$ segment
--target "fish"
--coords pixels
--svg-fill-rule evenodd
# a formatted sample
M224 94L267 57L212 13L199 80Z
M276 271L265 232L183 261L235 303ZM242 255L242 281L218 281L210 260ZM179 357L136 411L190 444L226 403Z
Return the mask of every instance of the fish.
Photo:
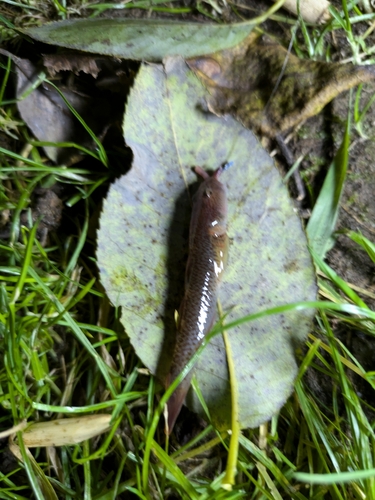
M227 164L218 168L211 176L200 167L195 167L195 173L204 179L192 200L192 210L189 233L189 242L188 257L185 275L184 295L178 313L176 341L171 367L166 380L167 389L178 376L195 353L211 329L216 318L218 291L222 276L227 263L228 249L227 222L227 194L225 186L219 180L222 172L231 165ZM167 402L167 434L171 433L188 391L190 387L193 371L192 369L180 383Z

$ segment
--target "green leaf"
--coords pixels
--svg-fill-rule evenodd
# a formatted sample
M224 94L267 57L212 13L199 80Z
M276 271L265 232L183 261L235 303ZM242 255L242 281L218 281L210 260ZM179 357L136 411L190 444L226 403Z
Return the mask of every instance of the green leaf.
M333 233L334 233L340 206L340 201L346 175L348 163L350 138L350 116L348 118L342 143L327 173L324 183L314 207L306 229L310 247L319 257L323 258L326 254L334 245Z
M163 380L169 368L175 336L174 311L178 309L183 293L188 231L191 207L191 195L199 182L190 168L197 164L210 171L227 161L233 161L235 165L220 178L228 188L230 246L229 261L219 293L226 324L254 312L299 300L314 300L316 293L314 272L306 244L306 238L285 187L272 161L252 133L231 117L220 118L208 112L205 105L206 91L181 58L169 58L164 65L142 65L128 100L124 129L126 143L133 149L134 159L131 171L112 185L102 213L98 238L98 261L102 281L113 304L122 307L122 322L138 355L146 366ZM281 407L291 392L296 371L294 348L308 333L314 311L296 309L283 314L266 316L247 323L240 324L228 331L238 387L239 420L241 427L254 427L267 420ZM217 335L208 344L196 365L196 379L217 428L231 428L231 398L226 353L222 335ZM186 402L194 411L203 414L198 398L190 391Z
M89 18L63 21L46 24L40 27L27 29L22 31L38 41L79 50L129 59L153 61L160 61L167 56L180 55L187 58L210 53L237 45L241 41L251 32L253 25L248 23L232 24L228 25L186 22L157 19Z

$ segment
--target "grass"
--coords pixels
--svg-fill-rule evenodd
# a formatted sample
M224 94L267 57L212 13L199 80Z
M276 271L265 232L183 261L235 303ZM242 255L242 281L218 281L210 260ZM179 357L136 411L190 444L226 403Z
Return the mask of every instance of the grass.
M26 422L74 416L84 418L75 432L79 436L89 425L85 415L103 412L112 414L110 431L84 442L59 448L37 448L28 453L20 430L12 441L0 440L0 499L74 499L111 500L116 498L267 499L375 499L374 409L369 398L360 394L356 388L358 379L364 380L371 392L375 387L375 370L366 371L337 334L341 331L361 331L372 340L375 330L375 314L366 303L373 298L372 293L344 281L319 255L313 255L319 274L320 303L291 305L258 313L266 315L299 307L318 307L316 325L304 348L298 351L300 367L293 394L277 416L259 429L243 430L237 441L238 459L228 459L231 435L217 432L210 424L181 447L165 439L159 423L165 398L156 380L141 367L118 320L120 312L111 308L100 285L95 268L95 235L91 230L98 205L113 174L111 167L112 156L98 143L95 168L67 167L48 163L40 143L29 137L11 99L10 62L3 58L0 94L2 128L11 140L17 139L15 151L7 147L0 147L1 177L0 205L8 233L0 244L0 433ZM345 40L345 61L357 63L373 63L372 28L375 22L375 15L362 12L358 6L344 1L332 8L333 20L323 27L306 26L302 21L292 26L295 50L301 57L330 59L333 51L331 41L336 35ZM37 11L39 16L48 11L54 20L82 12L96 15L114 4L46 2L5 2L0 8L1 19L8 20L0 35L6 40L11 39L15 11L29 24ZM36 188L52 186L55 182L71 185L64 211L65 224L42 244L39 229L41 222L32 216L32 196ZM362 104L360 87L353 102L353 125L361 136L372 137L365 120L373 98ZM358 232L345 233L375 264L375 244ZM227 466L238 469L232 490L222 489ZM161 3L152 9L176 13L193 9ZM215 3L201 3L198 8L216 18L221 16ZM121 8L150 8L148 3L115 4ZM330 193L326 190L322 199L332 212ZM312 379L324 384L324 392L314 389ZM291 21L277 11L270 19ZM357 132L351 128L348 140ZM252 321L255 315L238 321ZM219 326L211 335L221 333Z

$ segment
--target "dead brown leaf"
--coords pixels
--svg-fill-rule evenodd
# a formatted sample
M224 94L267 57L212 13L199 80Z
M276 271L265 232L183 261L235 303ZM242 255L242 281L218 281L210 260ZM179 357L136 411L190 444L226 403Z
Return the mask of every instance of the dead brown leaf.
M52 78L55 74L61 71L71 71L78 76L81 71L94 77L96 79L100 71L95 57L90 55L75 53L65 53L61 54L49 54L43 56L43 63Z
M231 113L247 127L256 129L266 135L271 137L301 125L306 119L319 113L324 106L340 93L357 85L375 79L375 69L370 66L356 66L349 64L329 63L317 61L303 60L290 53L276 41L267 36L253 33L244 42L231 49L215 53L209 56L191 59L187 62L207 87L210 93L208 104L210 110L219 115Z

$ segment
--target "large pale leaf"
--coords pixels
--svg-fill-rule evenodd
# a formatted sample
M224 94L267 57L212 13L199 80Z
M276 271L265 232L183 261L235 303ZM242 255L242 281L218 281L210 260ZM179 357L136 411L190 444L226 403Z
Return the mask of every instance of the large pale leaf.
M124 129L126 142L133 149L134 159L130 172L114 183L104 205L98 239L98 260L102 281L113 304L122 307L122 321L138 355L146 366L163 380L168 369L175 335L174 312L179 306L183 293L191 194L198 185L191 166L200 165L207 170L216 168L224 162L233 160L234 166L221 177L228 189L230 246L229 261L220 292L220 300L229 320L277 305L315 298L316 288L311 260L306 247L306 238L287 192L272 161L251 132L229 116L220 118L209 113L205 107L205 90L180 58L170 58L162 65L142 66L128 100ZM296 369L294 346L305 337L311 325L312 311L294 311L284 315L270 316L237 327L229 331L239 391L239 419L242 427L253 427L269 419L282 405L291 392ZM217 335L207 346L196 367L197 380L215 423L220 428L230 428L230 390L225 349L222 337ZM199 414L203 412L195 395L190 391L187 404Z
M35 39L47 43L94 53L109 55L129 59L153 61L161 61L165 56L179 55L190 57L206 54L234 46L246 37L251 31L253 26L248 23L225 25L166 20L160 19L90 18L61 21L27 29L22 31Z

